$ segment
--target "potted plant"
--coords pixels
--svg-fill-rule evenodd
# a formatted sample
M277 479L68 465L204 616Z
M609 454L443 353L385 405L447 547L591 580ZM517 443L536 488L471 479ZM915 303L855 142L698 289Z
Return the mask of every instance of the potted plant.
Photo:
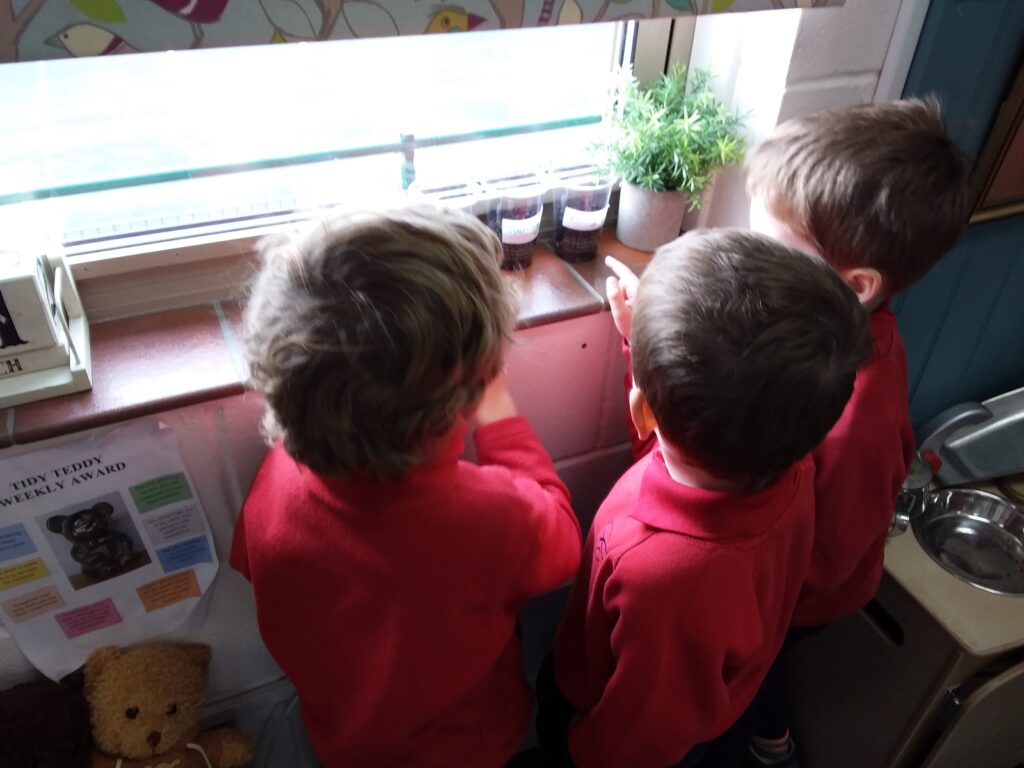
M700 208L714 173L723 166L741 161L745 143L740 135L743 119L740 113L727 109L710 90L711 73L706 70L693 70L687 84L687 70L677 65L648 89L642 89L632 76L626 75L619 80L617 111L610 119L610 135L599 147L611 169L622 178L618 213L617 238L625 245L642 250L653 250L678 236L686 210Z

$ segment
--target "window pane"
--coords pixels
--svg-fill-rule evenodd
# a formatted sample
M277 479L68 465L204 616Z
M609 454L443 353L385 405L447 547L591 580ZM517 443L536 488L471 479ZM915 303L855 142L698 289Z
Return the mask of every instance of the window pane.
M401 184L401 136L406 133L437 147L433 167L425 154L423 166L457 173L488 173L509 163L498 138L484 143L492 148L459 153L447 142L469 133L483 138L528 129L595 123L604 110L616 37L615 24L553 28L115 56L14 64L0 67L0 202L7 203L138 184L190 180L213 174L279 167L250 179L243 185L277 197L294 198L289 189L303 186L295 163L387 153L385 187ZM337 161L313 174L315 187L332 177L341 185L357 180L361 169L373 167L374 185L380 185L381 162L361 162L340 174ZM582 129L576 142L565 129L549 131L560 151L584 152L593 132ZM206 184L208 193L168 183L171 200L213 196L223 203L224 184ZM140 218L110 210L139 196L107 194L106 218ZM531 159L521 140L513 140L521 160ZM65 198L62 211L74 208L74 199ZM547 134L542 131L535 140L539 147Z

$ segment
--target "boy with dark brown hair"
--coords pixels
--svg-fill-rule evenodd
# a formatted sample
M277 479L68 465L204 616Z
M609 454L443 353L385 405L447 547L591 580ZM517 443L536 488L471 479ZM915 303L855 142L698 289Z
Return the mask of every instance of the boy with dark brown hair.
M567 492L535 434L520 416L504 384L504 351L515 322L515 308L498 268L502 245L482 223L465 214L427 208L385 213L353 214L265 244L263 264L246 311L247 347L254 388L266 398L268 435L277 441L258 472L235 530L230 561L253 585L259 631L269 651L295 685L309 737L320 761L325 767L388 766L499 768L514 754L527 732L533 702L522 673L516 614L526 599L555 588L569 578L579 563L580 531ZM476 465L461 460L469 420L475 420Z
M937 102L913 99L818 113L788 121L749 153L746 164L752 228L827 261L856 293L862 305L871 313L872 356L858 372L854 393L837 423L814 452L816 521L814 548L807 576L794 612L792 643L809 628L829 624L862 608L875 594L882 575L884 547L899 488L906 477L915 447L909 412L906 354L888 300L920 279L957 240L968 221L968 165L944 131ZM785 712L784 653L768 678L758 711L762 722L752 750L757 764L796 765Z
M661 768L684 760L687 767L699 763L706 743L726 731L749 704L782 643L809 560L813 535L813 468L807 454L820 441L842 411L868 347L867 319L852 292L825 263L755 233L722 230L691 233L658 250L639 283L633 308L613 303L618 328L631 319L633 386L629 395L631 417L641 437L655 436L656 446L618 481L596 515L555 645L553 692L547 666L542 680L540 734L549 755L570 756L578 767ZM558 691L571 707L558 707Z

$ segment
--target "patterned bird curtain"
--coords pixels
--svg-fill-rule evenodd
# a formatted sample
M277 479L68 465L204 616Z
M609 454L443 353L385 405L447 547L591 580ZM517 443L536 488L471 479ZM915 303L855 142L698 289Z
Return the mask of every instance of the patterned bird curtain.
M434 33L445 33L654 18L696 14L842 5L845 0L458 0L454 3L425 0L0 0L0 62L106 55L136 52Z

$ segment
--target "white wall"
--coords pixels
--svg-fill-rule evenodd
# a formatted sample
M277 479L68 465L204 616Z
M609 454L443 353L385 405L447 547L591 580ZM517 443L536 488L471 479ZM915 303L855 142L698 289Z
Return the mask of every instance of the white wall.
M845 6L804 11L797 9L767 13L725 14L698 18L690 61L692 67L710 67L717 75L715 90L725 102L748 113L747 138L750 145L767 136L776 125L798 115L898 96L929 0L846 0ZM747 226L749 203L738 168L728 168L719 176L707 216L708 226Z

